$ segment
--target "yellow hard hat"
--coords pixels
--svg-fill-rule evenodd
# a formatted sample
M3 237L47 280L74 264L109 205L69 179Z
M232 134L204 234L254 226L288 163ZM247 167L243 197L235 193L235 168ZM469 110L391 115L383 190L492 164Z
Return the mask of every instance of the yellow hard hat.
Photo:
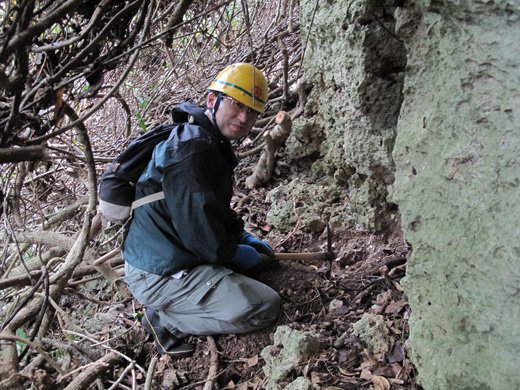
M237 63L229 66L219 73L207 90L218 91L230 96L249 107L263 114L268 95L268 87L266 79L262 72L257 68L250 64L246 63Z

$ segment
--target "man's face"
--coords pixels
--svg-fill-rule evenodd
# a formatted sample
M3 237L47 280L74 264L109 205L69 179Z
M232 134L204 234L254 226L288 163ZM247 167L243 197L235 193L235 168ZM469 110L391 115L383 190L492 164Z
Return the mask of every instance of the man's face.
M238 139L247 135L254 124L258 115L258 113L227 95L224 95L215 116L218 126L221 132L227 139L232 140ZM208 93L207 106L211 109L213 108L217 98L213 93Z

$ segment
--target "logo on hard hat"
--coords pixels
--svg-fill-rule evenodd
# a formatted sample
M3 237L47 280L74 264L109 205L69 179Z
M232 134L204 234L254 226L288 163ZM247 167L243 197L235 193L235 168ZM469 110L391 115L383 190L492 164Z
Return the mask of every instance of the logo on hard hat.
M254 96L257 98L261 98L262 96L262 90L260 86L254 86Z

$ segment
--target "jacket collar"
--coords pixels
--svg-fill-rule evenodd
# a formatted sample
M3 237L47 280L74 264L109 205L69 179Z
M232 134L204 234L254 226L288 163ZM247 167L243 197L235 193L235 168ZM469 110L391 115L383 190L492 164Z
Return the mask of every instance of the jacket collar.
M222 134L213 124L201 108L191 102L187 101L173 108L171 112L173 123L192 123L189 116L193 117L195 123L215 135L226 147L226 154L233 168L238 164L238 160L234 152L230 141L225 137Z
M191 102L187 101L173 108L171 112L173 123L184 123L188 122L193 123L190 120L190 115L194 118L194 122L198 125L203 127L207 130L211 132L221 139L227 140L229 142L212 123L201 108Z

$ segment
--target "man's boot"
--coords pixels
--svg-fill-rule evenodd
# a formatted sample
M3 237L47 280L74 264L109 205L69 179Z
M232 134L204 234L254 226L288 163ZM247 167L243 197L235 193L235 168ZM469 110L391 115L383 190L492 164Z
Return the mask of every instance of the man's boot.
M153 336L157 350L161 354L170 356L173 358L182 358L192 356L196 347L191 344L185 343L180 339L170 333L165 327L161 326L159 316L153 309L147 308L144 311L144 315L141 321L142 324L148 333Z

